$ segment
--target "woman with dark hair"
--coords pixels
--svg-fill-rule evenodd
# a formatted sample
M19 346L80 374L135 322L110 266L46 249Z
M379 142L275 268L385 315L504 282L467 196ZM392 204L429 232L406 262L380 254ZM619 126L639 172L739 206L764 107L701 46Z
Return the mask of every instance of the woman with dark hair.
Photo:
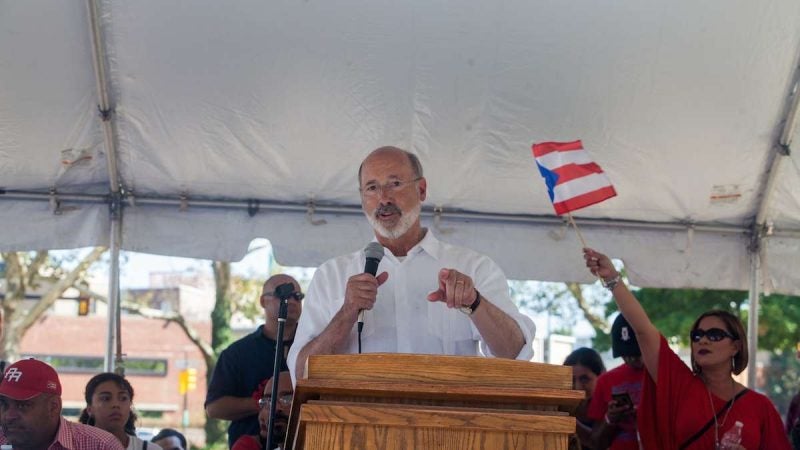
M114 373L101 373L90 379L86 386L85 392L86 408L82 411L79 422L100 428L116 436L127 450L161 450L161 447L155 444L146 442L135 436L135 423L137 416L132 410L132 403L134 392L130 383L123 377Z
M771 401L763 395L747 389L733 378L733 374L740 374L748 364L748 353L745 330L740 320L730 312L718 310L709 311L699 316L689 331L691 346L691 370L669 347L666 340L655 327L638 301L628 289L608 257L586 247L583 256L591 273L601 278L604 284L611 292L621 312L635 332L646 371L641 400L637 415L642 448L656 450L686 449L691 450L731 449L738 450L791 450L780 416Z
M588 417L587 410L588 405L593 395L598 376L606 371L604 364L599 354L593 349L583 347L575 350L565 359L563 365L572 367L573 374L572 378L573 382L573 389L578 390L583 390L586 395L576 409L576 416L577 422L576 435L581 447L573 446L585 450L591 450L594 448L592 444L591 435L594 422Z

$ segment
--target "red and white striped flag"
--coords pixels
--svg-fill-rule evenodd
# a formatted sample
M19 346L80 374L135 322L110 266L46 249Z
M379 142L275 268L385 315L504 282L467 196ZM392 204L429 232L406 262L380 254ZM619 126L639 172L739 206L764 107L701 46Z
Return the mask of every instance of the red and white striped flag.
M582 147L582 141L578 141L562 143L556 142L547 142L532 145L532 149L539 171L545 180L550 198L556 213L560 215L598 203L615 196L616 192L609 179L602 170Z

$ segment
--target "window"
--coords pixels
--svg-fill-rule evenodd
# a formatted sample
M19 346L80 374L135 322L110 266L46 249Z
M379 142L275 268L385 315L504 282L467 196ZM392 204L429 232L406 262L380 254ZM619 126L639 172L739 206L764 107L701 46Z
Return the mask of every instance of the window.
M32 357L38 359L47 363L54 367L59 373L85 373L90 374L99 373L104 371L104 358L92 356L50 355L42 355L30 354L23 357ZM167 359L143 358L129 358L124 361L125 375L159 376L166 376L168 365Z

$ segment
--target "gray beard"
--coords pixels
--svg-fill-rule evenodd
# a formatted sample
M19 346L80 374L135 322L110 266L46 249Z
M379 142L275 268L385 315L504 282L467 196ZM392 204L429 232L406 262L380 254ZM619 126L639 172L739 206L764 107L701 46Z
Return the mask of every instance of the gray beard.
M412 226L418 219L420 215L422 206L421 202L407 212L401 211L401 215L398 224L392 229L388 229L382 225L378 219L374 215L377 210L371 215L365 212L368 221L378 235L384 238L393 240L399 238L409 231Z

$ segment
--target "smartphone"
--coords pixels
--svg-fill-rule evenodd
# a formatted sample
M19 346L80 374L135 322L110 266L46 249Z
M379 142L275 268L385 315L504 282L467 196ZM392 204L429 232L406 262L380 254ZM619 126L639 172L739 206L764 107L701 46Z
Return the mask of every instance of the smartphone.
M629 408L633 408L633 402L628 392L612 394L612 400L616 401L617 406L621 407L623 406Z

